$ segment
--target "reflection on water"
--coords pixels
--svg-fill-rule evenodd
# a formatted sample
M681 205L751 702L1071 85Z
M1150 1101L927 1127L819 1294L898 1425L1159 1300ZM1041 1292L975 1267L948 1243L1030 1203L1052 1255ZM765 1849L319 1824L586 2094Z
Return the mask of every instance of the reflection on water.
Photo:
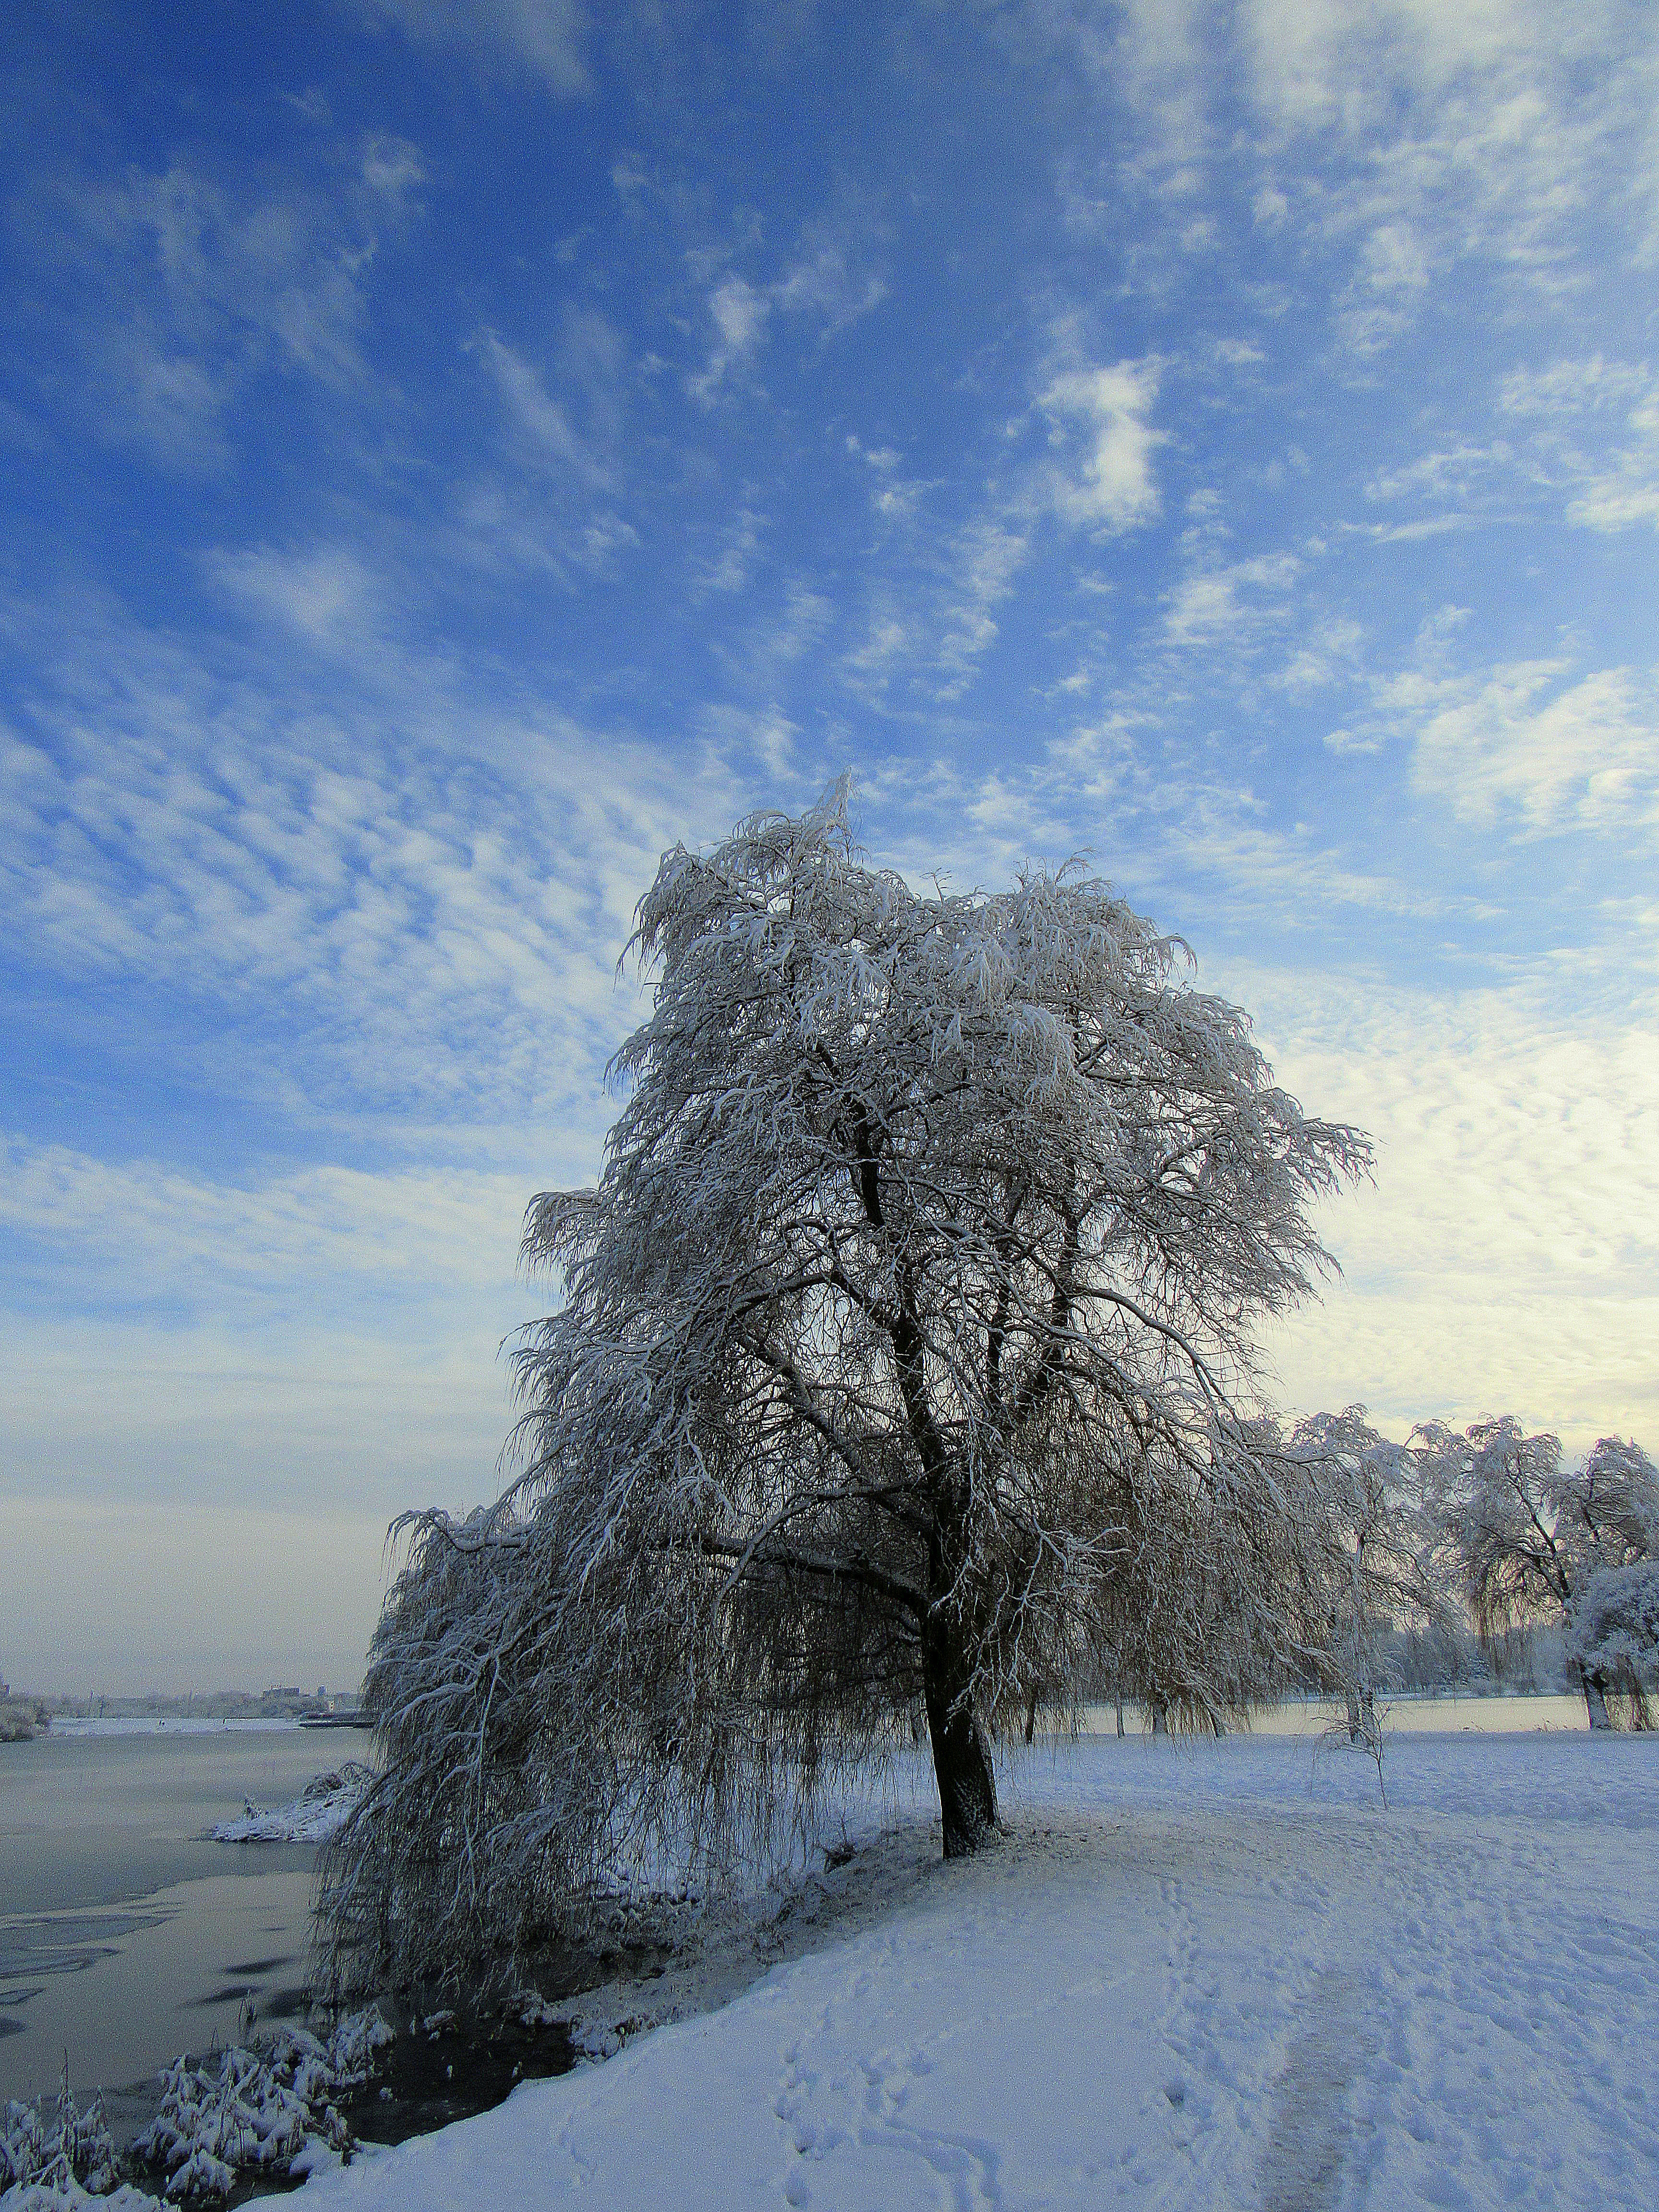
M252 2002L264 2018L297 2008L307 1950L314 1846L226 1846L206 1839L211 1824L238 1814L249 1797L268 1805L291 1802L313 1775L337 1762L338 1741L290 1728L40 1737L30 1744L0 1746L0 2100L55 2088L65 2061L77 2095L149 2075L179 2051L234 2039L244 2008Z

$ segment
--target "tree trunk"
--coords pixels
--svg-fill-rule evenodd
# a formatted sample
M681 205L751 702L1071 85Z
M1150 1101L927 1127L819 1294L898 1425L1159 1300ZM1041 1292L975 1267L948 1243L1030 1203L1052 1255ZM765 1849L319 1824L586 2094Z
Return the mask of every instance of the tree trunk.
M1604 1687L1600 1677L1585 1672L1581 1674L1587 1705L1589 1728L1593 1732L1611 1730L1612 1723L1607 1705Z
M1037 1686L1033 1685L1029 1693L1024 1726L1024 1742L1028 1747L1033 1744L1039 1693Z
M1359 1698L1356 1691L1350 1689L1346 1694L1346 1723L1351 1744L1357 1741L1361 1732L1361 1716Z
M953 1626L939 1608L930 1616L924 1635L924 1693L942 1814L945 1857L951 1860L975 1851L997 1828L997 1801L988 1741L971 1699L969 1669Z
M1152 1733L1154 1738L1167 1735L1167 1705L1161 1698L1155 1695L1149 1700L1152 1723Z
M1115 1694L1116 1735L1121 1740L1126 1735L1122 1693L1120 1688Z

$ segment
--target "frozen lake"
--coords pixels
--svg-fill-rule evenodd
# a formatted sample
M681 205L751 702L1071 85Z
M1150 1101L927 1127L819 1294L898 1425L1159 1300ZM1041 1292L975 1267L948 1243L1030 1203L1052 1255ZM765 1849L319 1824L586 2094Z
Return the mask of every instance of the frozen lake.
M213 1823L239 1814L248 1798L271 1807L292 1802L312 1777L362 1753L365 1737L276 1723L252 1727L171 1722L160 1728L69 1724L27 1743L0 1746L0 2100L56 2087L65 2055L76 2093L127 2084L151 2074L179 2051L234 2039L241 2007L251 1997L266 2014L302 1980L315 1846L229 1846L205 1839Z

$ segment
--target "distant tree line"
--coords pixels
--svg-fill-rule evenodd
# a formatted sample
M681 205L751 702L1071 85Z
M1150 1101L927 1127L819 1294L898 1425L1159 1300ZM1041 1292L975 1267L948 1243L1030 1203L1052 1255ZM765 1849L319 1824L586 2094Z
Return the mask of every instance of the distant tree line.
M1358 1407L1301 1425L1295 1437L1303 1448L1346 1455L1374 1503L1373 1528L1353 1534L1357 1565L1369 1542L1382 1542L1395 1563L1395 1595L1413 1602L1358 1607L1346 1631L1349 1677L1361 1703L1382 1688L1455 1687L1481 1680L1516 1687L1570 1686L1583 1696L1591 1730L1654 1725L1650 1697L1659 1686L1659 1471L1639 1445L1612 1435L1597 1440L1580 1463L1566 1464L1556 1434L1528 1431L1513 1414L1481 1419L1460 1431L1438 1421L1418 1425L1403 1445L1389 1443Z

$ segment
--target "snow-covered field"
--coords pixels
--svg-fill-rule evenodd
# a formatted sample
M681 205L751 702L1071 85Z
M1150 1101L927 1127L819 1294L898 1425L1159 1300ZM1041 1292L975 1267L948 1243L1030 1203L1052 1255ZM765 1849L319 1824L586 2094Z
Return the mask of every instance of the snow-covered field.
M1659 1740L1572 1735L1413 1735L1393 1743L1383 1812L1370 1761L1278 1736L1184 1746L1092 1738L1009 1763L1002 1777L1007 1838L969 1863L939 1863L921 1804L863 1808L848 1827L861 1846L848 1864L812 1881L768 1940L786 1954L738 1995L632 2038L607 2062L519 2091L502 2108L312 2184L307 2201L365 2212L455 2212L526 2208L944 2207L960 2212L1120 2204L1190 2208L1601 2207L1651 2212L1659 2197ZM677 1972L592 2001L596 2047L606 2021L707 2006L733 1986L733 1953L713 1938Z

